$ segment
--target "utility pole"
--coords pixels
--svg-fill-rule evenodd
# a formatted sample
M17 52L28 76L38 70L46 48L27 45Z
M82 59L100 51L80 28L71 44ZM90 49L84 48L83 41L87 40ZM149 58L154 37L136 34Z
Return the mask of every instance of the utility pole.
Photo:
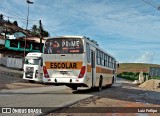
M41 20L39 20L39 24L40 34L40 51L42 54L42 25Z
M26 0L28 6L27 15L27 19L26 30L26 32L28 28L28 24L29 12L29 5L34 3L29 0ZM26 51L26 42L27 34L24 41L25 42L24 49L24 57L25 59ZM28 33L28 32L27 31L27 33Z

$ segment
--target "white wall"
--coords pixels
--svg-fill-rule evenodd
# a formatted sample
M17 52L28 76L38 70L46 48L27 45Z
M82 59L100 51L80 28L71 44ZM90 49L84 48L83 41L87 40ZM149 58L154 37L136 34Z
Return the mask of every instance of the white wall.
M6 66L9 67L13 68L17 68L21 69L23 65L23 63L22 65L23 60L18 58L7 58L7 62Z
M4 56L6 57L0 57L0 64L1 64L7 67L15 68L22 69L23 67L23 60L21 57L17 58L19 57L13 57L9 55Z

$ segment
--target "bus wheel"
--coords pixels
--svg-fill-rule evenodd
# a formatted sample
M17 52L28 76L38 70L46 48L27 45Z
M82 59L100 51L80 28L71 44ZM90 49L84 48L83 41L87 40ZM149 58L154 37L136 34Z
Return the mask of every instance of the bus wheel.
M103 80L102 77L100 77L98 89L98 91L101 91L102 89L102 84Z
M31 80L28 81L31 83L35 83L35 81Z
M77 89L76 85L75 87L71 86L73 87L69 87L73 90L77 90Z
M114 76L112 79L112 83L106 86L107 87L109 88L112 87L112 86L114 82Z

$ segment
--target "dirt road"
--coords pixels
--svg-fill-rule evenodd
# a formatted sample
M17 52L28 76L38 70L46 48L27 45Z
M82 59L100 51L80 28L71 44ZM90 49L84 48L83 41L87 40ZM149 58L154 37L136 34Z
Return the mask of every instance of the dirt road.
M94 116L160 116L160 90L146 90L135 85L128 81L124 81L120 80L111 88L106 88L96 94L95 96L79 102L67 108L64 108L58 111L49 114L47 115L66 116L89 116L87 115ZM77 91L75 92L80 93L82 94L88 92L82 91Z

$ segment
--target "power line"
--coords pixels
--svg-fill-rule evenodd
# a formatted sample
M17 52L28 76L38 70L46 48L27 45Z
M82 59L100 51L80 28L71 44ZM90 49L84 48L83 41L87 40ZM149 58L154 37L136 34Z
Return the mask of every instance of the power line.
M159 11L160 9L160 5L157 3L151 0L141 0L154 8L158 9Z
M28 19L18 17L8 16L3 14L3 16L8 17L6 18L11 18L21 20L26 21L28 21L26 20ZM37 20L27 20L31 22L39 21Z
M24 16L20 14L15 12L13 14L13 12L2 7L1 8L2 11L8 13L6 14L11 14L13 16L20 17L18 16L24 17Z
M18 13L14 12L13 12L2 7L1 6L1 10L4 11L2 13L4 17L8 18L8 21L10 19L14 19L19 20L23 22L26 22L27 20L26 18L23 18L24 16ZM36 20L28 19L29 24L30 23L31 24L35 24L36 21L36 23L40 20ZM5 13L5 14L4 15L4 13ZM8 15L5 15L6 14Z

